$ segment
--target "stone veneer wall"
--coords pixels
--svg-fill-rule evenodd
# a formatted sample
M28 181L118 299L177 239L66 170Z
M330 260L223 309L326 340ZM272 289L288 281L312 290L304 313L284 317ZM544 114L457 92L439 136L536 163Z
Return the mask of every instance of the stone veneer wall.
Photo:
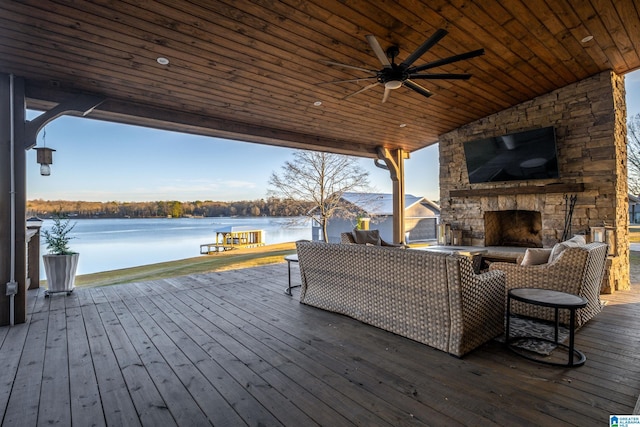
M591 226L615 226L617 235L616 256L610 257L602 291L606 293L629 288L628 235L628 209L626 157L626 112L624 78L607 71L528 101L440 136L440 189L441 221L463 230L463 245L484 246L484 212L500 210L534 210L542 213L543 245L549 247L558 242L562 236L565 220L565 193L544 193L509 195L483 195L483 190L510 187L527 187L551 184L584 184L584 191L566 194L577 194L572 223L572 234L583 233L589 235ZM469 183L463 146L466 141L506 134L546 126L554 126L556 131L560 179L474 184ZM475 195L459 197L451 194L451 190L473 190Z

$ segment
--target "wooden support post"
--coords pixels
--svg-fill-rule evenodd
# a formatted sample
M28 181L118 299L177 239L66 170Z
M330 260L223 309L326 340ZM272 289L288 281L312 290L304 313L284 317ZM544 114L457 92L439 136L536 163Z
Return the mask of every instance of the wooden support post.
M14 298L14 323L24 323L26 319L26 230L25 220L26 200L26 153L21 143L24 137L25 109L24 80L20 78L13 78L13 96L11 94L11 76L4 74L0 74L0 257L0 325L10 325L10 297L6 295L6 286L11 280L11 271L14 270L14 279L18 286L18 291ZM13 159L14 192L11 187L12 177L12 161ZM15 257L13 264L10 256L13 244ZM15 229L15 240L10 232ZM10 105L13 97L13 114ZM12 216L12 205L16 206ZM13 139L10 135L13 126ZM15 202L12 204L12 195Z
M383 147L378 147L378 159L385 161L385 167L376 162L379 167L389 170L393 184L392 188L393 192L393 239L394 243L405 244L405 226L404 222L405 210L405 190L404 167L404 159L408 158L408 154L402 149L396 149L390 150Z
M14 272L14 279L18 286L18 290L14 297L14 323L22 323L26 321L27 252L26 246L26 150L35 146L37 134L47 123L64 114L73 113L87 114L106 99L101 96L82 94L73 99L60 104L31 121L26 121L25 79L0 73L0 326L10 324L10 297L6 295L6 286L12 279L10 272ZM10 254L13 243L15 257L12 262ZM12 234L11 229L15 230L15 240ZM11 81L13 77L13 91Z

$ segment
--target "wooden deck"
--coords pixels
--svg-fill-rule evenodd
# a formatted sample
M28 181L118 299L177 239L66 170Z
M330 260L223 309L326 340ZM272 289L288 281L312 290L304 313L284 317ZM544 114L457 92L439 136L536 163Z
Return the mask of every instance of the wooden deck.
M70 425L150 426L331 425L397 426L408 425L607 425L609 414L632 414L640 389L640 290L603 296L608 302L605 310L577 333L576 346L587 354L586 366L574 369L552 368L526 361L493 341L461 359L342 316L299 304L297 288L293 298L283 294L287 284L286 263L256 268L93 289L78 289L70 296L54 295L45 300L43 290L31 291L29 303L30 320L26 324L0 328L0 406L3 426Z

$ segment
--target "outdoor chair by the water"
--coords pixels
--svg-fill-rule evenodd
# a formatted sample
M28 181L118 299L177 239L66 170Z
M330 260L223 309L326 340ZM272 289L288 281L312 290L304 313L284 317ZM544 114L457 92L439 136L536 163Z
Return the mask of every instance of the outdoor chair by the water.
M375 245L393 247L405 247L401 244L396 244L387 242L380 238L379 230L355 230L352 232L341 233L341 243L346 244L367 244L367 243Z

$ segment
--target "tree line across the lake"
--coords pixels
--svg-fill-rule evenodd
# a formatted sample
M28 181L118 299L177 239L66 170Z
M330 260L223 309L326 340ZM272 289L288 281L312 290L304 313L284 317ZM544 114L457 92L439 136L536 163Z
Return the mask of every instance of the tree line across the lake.
M303 216L314 207L313 203L304 203L275 198L257 200L225 202L221 201L201 201L185 202L175 201L119 202L115 201L107 202L67 201L31 200L27 202L27 216L37 216L41 218L47 218L57 215L84 218L120 218L124 217L137 218L170 217L176 218L191 216L217 217L222 216Z

